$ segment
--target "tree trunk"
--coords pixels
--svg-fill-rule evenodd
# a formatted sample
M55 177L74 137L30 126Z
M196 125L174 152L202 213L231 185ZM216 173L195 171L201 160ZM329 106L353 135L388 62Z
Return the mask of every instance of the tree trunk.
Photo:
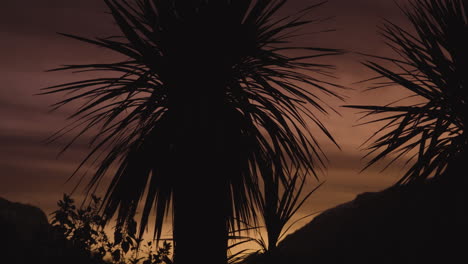
M233 129L227 127L230 119L224 116L222 107L215 107L211 104L193 103L193 97L191 105L187 102L179 116L176 120L179 132L175 158L173 162L176 183L174 191L174 259L176 264L191 264L195 263L222 264L227 263L227 254L228 232L227 220L231 201L229 193L229 177L238 172L236 168L236 151L230 151L227 142L236 142L235 138L230 140L226 132ZM222 121L221 117L228 119L228 121Z
M226 189L220 182L214 182L209 180L209 175L187 170L187 178L193 178L177 185L174 197L175 207L174 214L174 259L176 264L210 263L215 264L222 264L226 263L227 257L226 253L228 232L227 232L225 208L224 204ZM197 180L196 178L204 178L204 180Z

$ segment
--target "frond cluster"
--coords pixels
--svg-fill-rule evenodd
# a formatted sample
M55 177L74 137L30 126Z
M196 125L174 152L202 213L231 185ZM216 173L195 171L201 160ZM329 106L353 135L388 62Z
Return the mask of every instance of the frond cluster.
M468 4L461 0L415 0L403 10L415 31L408 31L388 20L382 29L382 33L388 44L399 55L398 59L372 56L392 64L384 65L369 61L364 64L379 74L381 78L388 80L370 89L397 85L411 92L413 97L422 102L408 105L398 105L394 103L383 106L349 106L367 111L369 115L379 115L383 116L370 122L387 122L374 136L375 141L370 147L370 155L374 155L368 166L394 153L391 163L409 154L409 162L416 160L398 183L418 181L442 174L450 161L454 160L465 149L468 142L465 130L468 118Z
M173 184L167 164L175 147L173 112L181 106L201 102L216 111L219 104L230 110L226 118L238 119L246 153L241 176L230 181L234 203L232 217L248 220L252 217L252 205L258 202L258 179L264 171L274 170L285 177L290 167L301 168L314 174L323 164L324 155L308 127L311 120L333 143L333 138L310 107L319 112L327 113L327 106L319 100L320 94L337 98L342 98L327 87L339 87L316 78L317 74L327 74L334 66L314 63L316 57L341 54L340 50L292 45L294 31L304 25L319 21L306 19L307 12L322 3L307 8L293 16L277 18L277 11L287 2L280 0L241 0L237 1L219 0L188 1L184 0L105 0L122 34L118 37L90 39L66 34L63 35L119 53L127 59L118 62L80 65L67 65L56 70L107 72L119 76L89 79L50 87L44 93L68 93L67 99L57 103L56 108L74 101L84 102L72 117L75 123L56 134L60 136L78 128L77 138L91 129L99 129L92 141L94 147L79 168L103 153L98 169L87 186L91 191L115 163L118 167L104 201L107 220L117 212L120 224L131 220L143 200L141 233L146 226L150 212L156 211L156 232L160 232L163 221L171 206Z

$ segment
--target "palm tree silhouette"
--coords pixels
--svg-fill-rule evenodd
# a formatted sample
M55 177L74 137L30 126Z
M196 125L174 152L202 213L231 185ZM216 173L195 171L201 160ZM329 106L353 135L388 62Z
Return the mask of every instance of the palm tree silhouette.
M467 160L466 148L468 141L464 129L468 121L468 48L468 3L460 0L416 0L407 7L402 9L413 27L413 31L406 30L388 20L382 29L383 36L400 58L372 57L392 63L397 69L370 61L364 63L367 67L378 73L380 78L388 79L369 89L375 89L396 85L404 88L412 93L411 98L417 98L419 102L403 105L400 101L381 106L370 105L349 107L365 110L369 115L380 116L368 123L385 122L387 123L372 136L376 139L369 149L373 157L367 166L370 166L376 162L392 155L390 164L406 155L410 155L409 161L416 160L397 184L420 182L432 177L438 177L442 175L453 177L463 176L462 169Z
M276 18L277 12L287 2L282 0L201 1L161 0L104 0L124 36L90 39L67 34L63 35L117 52L128 59L113 63L68 65L54 70L110 72L109 76L84 80L50 87L44 93L71 93L69 97L55 105L56 109L75 100L83 104L73 115L74 123L53 135L52 140L79 127L77 138L95 128L99 131L92 141L94 147L76 171L96 157L100 164L87 186L88 191L93 191L114 163L117 167L103 201L103 213L107 222L117 213L117 225L124 229L133 218L141 204L140 237L145 230L151 212L156 213L155 236L160 239L164 219L172 211L175 261L179 264L192 263L195 257L209 249L211 254L206 254L206 263L225 263L228 231L238 229L242 222L256 222L255 208L260 204L260 186L264 173L273 171L283 179L287 179L288 173L293 167L314 174L323 167L323 154L314 137L308 130L307 120L311 120L326 136L336 144L333 138L311 109L327 114L328 108L309 87L331 97L342 98L328 87L340 87L313 77L316 73L327 75L334 66L311 62L316 57L341 54L341 50L300 46L291 44L297 28L319 20L307 20L304 16L312 9L324 3L311 6L292 16Z

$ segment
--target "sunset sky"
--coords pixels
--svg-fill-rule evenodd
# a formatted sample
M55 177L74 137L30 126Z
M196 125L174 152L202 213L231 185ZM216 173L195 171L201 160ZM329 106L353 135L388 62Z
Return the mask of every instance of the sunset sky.
M0 11L0 78L1 82L0 99L0 196L13 201L28 203L40 207L48 214L52 212L64 192L70 193L77 181L65 182L90 148L84 143L78 143L62 156L56 156L67 139L47 145L42 141L67 123L66 118L72 109L65 109L50 113L48 106L62 97L56 96L36 96L40 88L84 78L84 74L79 75L68 72L48 73L44 71L65 64L74 64L109 61L116 57L114 53L59 36L56 31L90 37L104 37L115 33L115 28L103 2L98 0L25 0L21 1L5 0ZM329 61L337 66L337 82L354 89L342 93L349 98L345 104L373 104L389 102L402 96L397 90L387 89L372 93L362 94L367 84L352 84L374 75L360 63L366 58L353 52L359 52L386 55L390 54L378 33L377 27L385 18L404 26L406 22L397 6L390 0L331 0L311 14L323 17L334 16L333 20L328 21L310 28L311 32L323 29L334 28L338 31L324 34L312 34L301 37L301 41L318 46L347 49L349 54L337 57L330 57ZM358 174L366 162L360 159L366 153L358 148L374 130L375 126L354 127L359 117L355 111L339 108L342 102L330 101L343 116L332 114L322 119L342 147L341 151L324 141L323 146L330 160L329 169L320 179L327 181L304 207L302 214L323 210L352 199L360 192L381 190L395 182L402 171L397 168L380 173L377 168ZM317 1L292 0L281 13L288 14ZM318 183L311 178L311 185ZM74 197L80 197L80 189Z

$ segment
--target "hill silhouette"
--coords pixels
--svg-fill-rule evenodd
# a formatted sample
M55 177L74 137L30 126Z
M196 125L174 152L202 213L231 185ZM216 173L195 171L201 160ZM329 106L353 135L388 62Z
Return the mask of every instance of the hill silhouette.
M34 206L18 203L11 202L0 197L0 232L2 235L0 246L1 258L7 261L3 263L25 263L34 259L37 259L39 255L43 255L44 248L42 247L49 232L49 226L47 218L42 210Z
M90 264L95 263L86 254L75 247L59 233L54 230L49 223L45 213L40 208L30 205L10 201L0 197L0 232L1 236L0 243L0 263L11 264L29 264L33 263L38 264L57 264L61 263L80 264Z
M264 256L251 257L249 263L362 263L465 263L467 258L464 254L463 241L466 235L466 207L460 209L460 203L454 202L453 198L457 196L446 179L432 179L422 184L415 184L394 186L379 192L371 192L360 194L353 200L325 211L302 228L286 237L278 246L278 250L270 260Z

